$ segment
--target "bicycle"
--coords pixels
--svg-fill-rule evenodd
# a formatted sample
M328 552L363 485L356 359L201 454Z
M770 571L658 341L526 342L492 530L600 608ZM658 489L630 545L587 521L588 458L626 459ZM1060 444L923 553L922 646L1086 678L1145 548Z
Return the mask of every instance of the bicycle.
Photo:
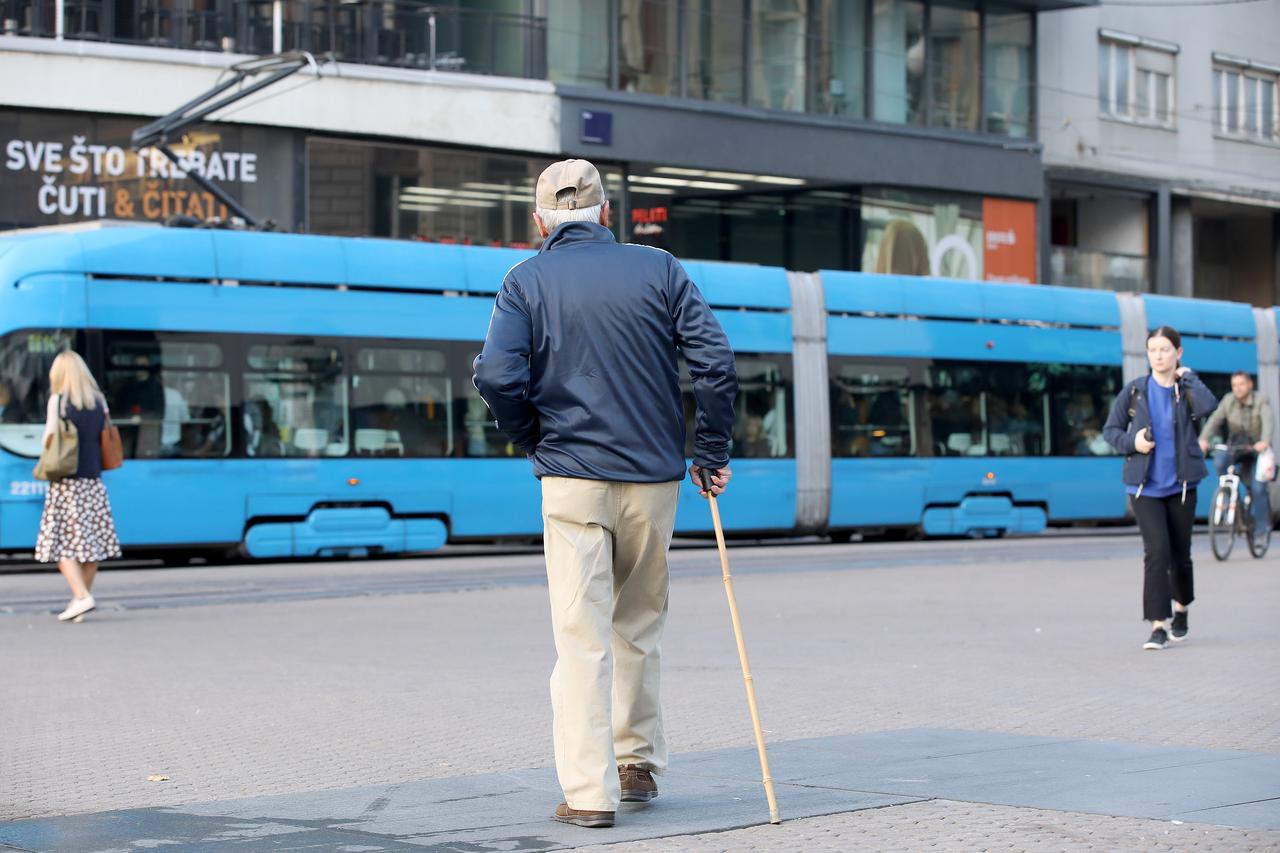
M1237 535L1244 534L1251 554L1256 558L1262 558L1268 549L1271 536L1270 518L1259 531L1251 513L1251 498L1238 469L1243 452L1253 453L1251 445L1237 445L1215 444L1212 449L1226 452L1233 461L1219 479L1219 484L1213 495L1209 513L1209 533L1213 555L1220 561L1226 560L1232 551Z

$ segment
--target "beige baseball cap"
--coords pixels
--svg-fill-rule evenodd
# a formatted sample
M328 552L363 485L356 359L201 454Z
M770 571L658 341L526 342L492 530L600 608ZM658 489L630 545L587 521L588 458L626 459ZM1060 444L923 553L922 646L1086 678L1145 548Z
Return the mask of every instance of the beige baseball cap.
M554 163L545 169L538 178L535 195L535 204L538 209L546 210L587 208L605 202L605 196L601 179L597 169L590 161L579 159L570 159ZM574 190L574 196L561 200L557 199L558 194L567 190Z

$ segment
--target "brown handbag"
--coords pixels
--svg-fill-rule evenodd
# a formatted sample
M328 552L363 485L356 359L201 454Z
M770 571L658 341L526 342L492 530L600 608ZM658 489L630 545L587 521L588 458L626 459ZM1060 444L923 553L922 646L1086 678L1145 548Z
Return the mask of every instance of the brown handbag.
M108 414L100 436L101 469L105 471L117 469L123 466L123 452L121 439L118 429L112 422Z

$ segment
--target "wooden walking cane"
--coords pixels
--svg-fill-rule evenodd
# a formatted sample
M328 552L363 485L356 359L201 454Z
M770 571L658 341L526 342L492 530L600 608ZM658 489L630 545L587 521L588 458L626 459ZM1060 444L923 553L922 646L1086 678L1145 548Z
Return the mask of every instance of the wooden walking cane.
M716 472L700 469L702 485L710 504L724 583L732 620L754 732L770 814L770 824L780 824L781 820L769 768L751 673L729 567L723 530L716 499L712 489L711 477Z

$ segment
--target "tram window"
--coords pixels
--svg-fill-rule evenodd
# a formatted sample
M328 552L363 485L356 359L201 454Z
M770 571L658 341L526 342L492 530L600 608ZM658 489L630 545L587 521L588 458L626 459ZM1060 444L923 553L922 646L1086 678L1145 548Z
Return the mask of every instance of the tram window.
M466 457L514 457L523 455L496 426L494 417L471 380L473 363L480 350L473 349L466 352L460 369L465 373L467 380L458 383L463 395L454 404L455 417L461 417L462 448Z
M1222 400L1227 394L1231 393L1231 372L1202 372L1198 371L1195 373L1218 400ZM1250 373L1251 377L1256 381L1256 374Z
M1113 403L1123 384L1120 368L1091 365L1056 365L1048 365L1050 396L1050 447L1053 456L1103 456L1114 455L1115 451L1103 438L1102 431Z
M734 458L779 458L794 456L790 438L791 420L788 402L788 383L782 360L759 357L740 357L735 360L740 392L735 407L735 421L731 453Z
M246 454L253 457L304 456L344 456L348 453L347 428L347 387L344 379L342 352L336 347L308 342L295 342L286 344L259 344L248 347L247 359L250 370L245 373L243 426Z
M37 457L40 452L49 394L48 374L54 358L61 351L73 348L74 333L69 331L28 329L11 333L0 339L0 447L22 456Z
M833 363L830 390L832 452L834 457L888 457L913 455L917 452L912 405L911 369L903 364L852 363Z
M352 382L352 409L354 448L356 455L427 457L453 456L454 442L451 428L453 404L451 382L447 374L447 359L443 350L399 347L360 347L356 349Z
M982 366L986 376L986 386L983 391L981 409L987 430L979 452L983 455L996 456L1045 456L1045 438L1048 415L1045 401L1049 383L1049 368L1044 365L989 363Z
M218 342L147 332L104 331L105 372L103 390L120 433L126 458L221 457L231 453L230 412L230 376L223 368L222 348Z
M785 356L751 355L738 353L735 363L739 386L739 394L735 404L735 421L732 438L731 457L736 458L794 458L794 417L790 402L791 371L790 358ZM685 456L692 458L696 428L696 403L686 361L681 356L677 363L685 424Z
M983 455L987 453L983 413L983 389L985 378L982 368L975 365L935 365L930 368L930 381L927 396L928 410L934 444L934 454L938 456Z

